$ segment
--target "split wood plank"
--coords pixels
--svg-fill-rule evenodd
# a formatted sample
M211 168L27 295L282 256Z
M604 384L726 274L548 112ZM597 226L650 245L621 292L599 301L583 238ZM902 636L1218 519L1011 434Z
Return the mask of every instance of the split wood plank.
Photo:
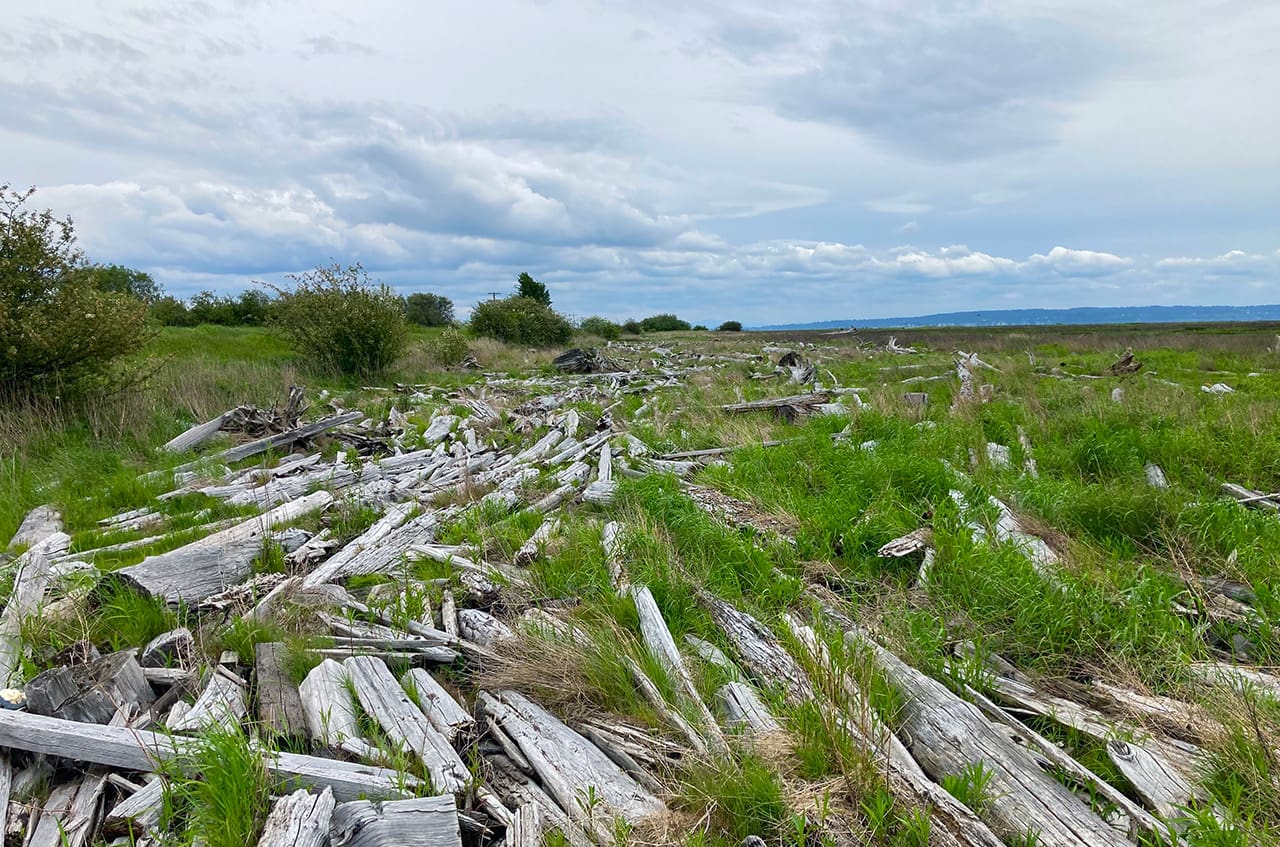
M220 431L230 412L225 412L203 423L196 424L164 444L161 449L166 452L179 453L194 449L213 437Z
M356 422L363 417L363 413L357 410L339 414L297 427L287 431L240 444L205 458L180 465L163 472L154 472L145 476L153 476L157 473L169 473L176 474L193 470L207 462L230 464L264 452L286 446L317 435L342 425Z
M152 772L171 762L180 765L190 760L201 741L194 739L160 734L137 729L86 724L9 710L0 710L0 747L104 765L130 771ZM282 782L331 787L337 799L355 799L361 797L399 797L414 790L416 782L397 771L298 754L263 752L264 763L270 773Z
M432 785L438 792L454 793L465 790L472 778L466 766L446 738L411 700L381 659L357 655L342 662L363 710L380 725L389 738L422 761L430 776Z
M25 619L36 612L42 602L51 578L51 556L69 549L71 537L63 532L53 532L40 539L18 557L14 571L12 592L0 617L0 687L10 687L16 680L16 673L23 651L21 628Z
M800 703L813 699L815 694L811 681L794 658L779 645L769 630L753 617L719 598L703 593L700 598L738 653L747 671L761 688L781 686L789 702Z
M24 517L18 528L9 541L7 546L11 549L21 546L30 547L43 541L50 536L63 532L63 524L60 513L54 506L46 504L31 509Z
M204 689L189 711L168 728L175 732L198 731L218 727L227 730L237 729L248 711L247 687L245 681L223 667L215 667Z
M771 714L752 686L738 681L731 681L717 689L717 698L729 726L741 728L751 735L766 735L781 731L782 727Z
M300 740L307 737L307 724L306 715L298 688L290 678L286 665L286 648L282 642L261 642L255 646L254 678L259 725L275 737Z
M355 703L349 687L347 674L339 662L326 658L310 671L300 686L299 691L310 736L314 742L329 749L342 750L360 758L373 758L379 755L379 750L361 736L356 716Z
M306 789L299 789L276 800L266 821L257 847L329 847L331 825L336 803L331 790L327 788L319 793L312 793Z
M331 847L461 847L459 819L454 798L448 794L430 797L382 802L356 801L339 804L333 812L330 840Z
M130 834L140 836L158 827L162 816L164 804L165 780L157 775L132 794L117 803L105 816L103 826L103 835L112 836Z
M475 720L442 685L426 669L414 668L407 671L401 678L402 686L424 713L430 722L452 743L460 733L468 730L474 726Z
M105 787L105 775L90 773L78 779L55 787L39 812L38 818L25 843L25 847L83 847L88 843L96 828L100 803Z

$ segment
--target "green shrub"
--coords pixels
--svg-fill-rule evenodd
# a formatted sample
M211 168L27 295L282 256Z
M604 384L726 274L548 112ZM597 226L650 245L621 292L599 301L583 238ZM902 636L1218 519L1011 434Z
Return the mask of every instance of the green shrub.
M316 366L352 375L367 375L381 371L393 363L404 350L407 338L407 324L401 300L386 285L373 282L359 264L345 268L336 264L289 276L296 284L293 290L275 289L279 295L274 322L297 352Z
M472 331L477 335L512 343L543 347L565 344L571 340L574 328L565 318L536 300L523 297L512 297L504 299L480 302L473 310L470 323Z
M645 318L640 323L641 329L645 332L680 331L687 331L692 328L689 322L685 321L670 313L664 313Z
M599 316L593 316L585 319L581 322L579 328L581 332L609 340L617 339L621 333L621 327L615 323Z
M441 366L452 367L461 364L469 353L469 341L462 331L454 327L448 327L440 335L427 341L424 346L431 360Z
M740 332L744 329L740 321L731 320L730 321L726 321L719 325L716 331L725 332Z
M155 322L162 326L190 327L196 324L185 303L177 298L165 295L161 297L151 304L149 311L152 318Z
M526 272L522 272L518 277L514 297L532 299L549 308L552 301L547 287Z
M454 323L454 307L450 298L432 293L413 293L406 298L405 305L407 319L413 324L430 327L449 326Z
M638 335L642 334L643 330L640 322L633 319L629 319L622 324L621 327L622 332L627 334Z
M77 391L123 378L122 360L144 348L149 339L144 302L127 294L99 290L81 252L77 249L71 219L57 220L49 210L35 211L22 208L34 191L11 192L8 185L0 185L0 392L29 391Z

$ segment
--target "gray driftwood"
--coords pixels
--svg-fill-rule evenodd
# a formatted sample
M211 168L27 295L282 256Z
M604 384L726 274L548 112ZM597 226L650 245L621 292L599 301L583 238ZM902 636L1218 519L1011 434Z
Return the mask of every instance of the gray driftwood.
M318 793L312 793L306 789L299 789L276 800L266 821L257 847L328 847L335 803L332 791L327 788Z
M343 663L363 710L378 723L389 738L422 761L430 775L432 786L438 791L452 793L464 790L471 780L468 770L443 733L439 731L413 702L380 659L359 656L346 659Z
M13 548L20 546L32 546L55 534L63 532L63 525L60 513L52 505L42 505L34 508L25 515L17 530L8 542L8 547Z
M285 645L280 642L263 642L255 646L254 678L259 726L278 738L303 739L307 736L306 715L298 688L291 680L285 666Z
M717 698L728 726L739 728L752 735L765 735L782 730L781 726L773 717L752 686L739 681L732 681L720 687L717 691Z
M429 720L450 742L454 741L458 734L471 728L475 723L474 719L440 683L426 670L419 668L414 668L407 671L401 678L402 685L415 701Z
M247 687L243 679L221 666L217 666L211 672L206 686L191 708L178 720L167 727L175 732L196 731L217 727L232 729L237 728L248 712Z
M315 743L332 750L341 750L361 758L372 758L379 752L361 736L356 718L355 703L347 684L347 675L341 664L331 659L325 659L310 671L300 686L299 691L310 736Z
M105 775L92 773L55 787L39 812L39 816L25 843L26 847L83 847L88 844L96 828L100 802L105 786Z
M131 651L120 651L87 663L52 668L35 677L26 687L28 708L32 713L88 723L104 724L112 721L120 711L126 718L150 705L156 697Z
M148 557L138 564L120 569L108 577L122 580L147 596L161 598L170 603L201 601L245 580L250 574L253 560L262 550L264 539L273 527L327 506L334 501L333 495L326 491L319 491L277 507L266 513L171 551Z
M150 772L169 762L180 765L189 760L201 741L128 728L85 724L16 711L0 710L0 747L38 753L134 771ZM338 799L355 799L362 796L395 798L414 790L415 781L396 771L316 757L281 752L264 754L264 763L270 773L283 782L331 787Z
M331 847L458 847L461 843L459 821L453 796L441 795L422 798L382 802L356 801L339 804L333 812L330 840Z
M194 449L215 436L220 430L229 413L225 412L208 421L194 425L169 441L162 446L162 450L173 453L180 453Z
M23 650L21 631L23 621L39 608L51 577L50 557L66 551L70 544L70 536L62 532L55 532L45 536L33 544L17 559L13 580L13 589L0 617L0 687L8 687L13 681Z

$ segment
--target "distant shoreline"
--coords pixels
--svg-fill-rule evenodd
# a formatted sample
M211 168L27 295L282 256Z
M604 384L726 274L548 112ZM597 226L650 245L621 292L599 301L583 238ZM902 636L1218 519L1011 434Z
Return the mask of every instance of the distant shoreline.
M860 329L960 327L992 327L1188 323L1247 322L1280 321L1280 304L1249 306L1149 306L1127 307L1082 307L1059 309L1027 309L951 312L912 316L866 319L849 319L752 326L747 329L763 331L834 330L855 327Z

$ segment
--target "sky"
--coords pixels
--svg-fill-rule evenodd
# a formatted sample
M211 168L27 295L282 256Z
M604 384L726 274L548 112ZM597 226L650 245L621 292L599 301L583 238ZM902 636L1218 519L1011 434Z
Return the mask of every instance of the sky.
M460 312L528 271L548 285L558 310L620 319L672 311L695 322L764 324L1010 308L1171 304L1280 303L1280 5L1269 0L938 0L791 0L469 0L279 0L2 0L0 22L0 183L39 187L33 202L74 218L81 245L92 260L145 269L176 297L206 289L231 293L322 264L355 262L400 292L431 291L453 298Z

